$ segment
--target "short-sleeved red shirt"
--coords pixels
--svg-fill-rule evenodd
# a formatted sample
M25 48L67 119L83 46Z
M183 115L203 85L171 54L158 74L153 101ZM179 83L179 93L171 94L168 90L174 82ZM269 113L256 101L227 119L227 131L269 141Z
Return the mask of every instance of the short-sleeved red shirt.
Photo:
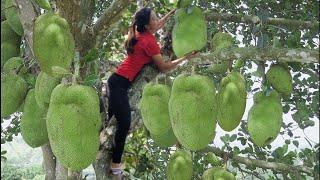
M134 51L133 53L128 55L126 59L119 65L116 71L116 73L128 79L130 80L128 81L133 81L135 77L145 64L147 64L151 62L152 58L152 56L159 54L160 54L160 48L154 35L148 32L143 32L145 33L138 33L137 32L136 37L138 41L134 47Z

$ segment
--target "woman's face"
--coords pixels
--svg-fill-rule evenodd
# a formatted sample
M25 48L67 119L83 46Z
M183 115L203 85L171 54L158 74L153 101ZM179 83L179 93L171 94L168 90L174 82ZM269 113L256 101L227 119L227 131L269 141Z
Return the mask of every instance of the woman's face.
M151 11L149 25L147 25L147 28L150 33L155 33L157 31L159 24L159 19L156 15L154 11Z

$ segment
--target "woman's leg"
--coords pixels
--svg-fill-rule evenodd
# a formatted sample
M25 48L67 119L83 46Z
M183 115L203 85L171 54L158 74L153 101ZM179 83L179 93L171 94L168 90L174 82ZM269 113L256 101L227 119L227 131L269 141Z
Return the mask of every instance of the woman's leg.
M129 100L126 89L117 88L110 91L110 104L117 121L116 130L114 138L113 150L112 158L112 162L117 164L121 162L121 159L124 149L125 142L130 128L131 118L131 111L129 103Z

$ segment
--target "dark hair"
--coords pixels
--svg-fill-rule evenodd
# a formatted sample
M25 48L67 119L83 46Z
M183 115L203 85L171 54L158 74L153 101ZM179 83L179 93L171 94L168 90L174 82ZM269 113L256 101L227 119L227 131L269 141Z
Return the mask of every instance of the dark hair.
M141 9L135 14L133 22L129 30L128 37L126 41L125 42L125 49L126 47L127 54L133 53L134 49L134 46L137 42L138 41L135 36L135 30L136 30L141 33L146 32L147 30L144 25L148 25L150 20L151 9L146 7Z

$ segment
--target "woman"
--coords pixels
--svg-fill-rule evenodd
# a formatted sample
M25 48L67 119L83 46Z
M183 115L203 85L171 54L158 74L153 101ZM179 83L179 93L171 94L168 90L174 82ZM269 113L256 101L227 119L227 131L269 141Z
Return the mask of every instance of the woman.
M121 167L121 157L123 153L125 141L130 127L131 118L131 114L128 96L128 89L131 83L142 68L146 63L154 62L161 72L166 72L176 67L178 64L194 55L191 55L177 59L177 60L165 62L160 53L160 48L157 43L156 37L153 35L158 29L162 28L173 12L174 14L174 10L171 11L160 20L157 17L155 13L149 8L143 8L135 14L133 23L128 35L128 37L124 44L128 55L124 62L118 66L116 72L112 74L108 80L109 92L109 107L108 112L109 120L114 114L117 121L117 125L114 139L111 169L113 174L121 176L122 172Z

